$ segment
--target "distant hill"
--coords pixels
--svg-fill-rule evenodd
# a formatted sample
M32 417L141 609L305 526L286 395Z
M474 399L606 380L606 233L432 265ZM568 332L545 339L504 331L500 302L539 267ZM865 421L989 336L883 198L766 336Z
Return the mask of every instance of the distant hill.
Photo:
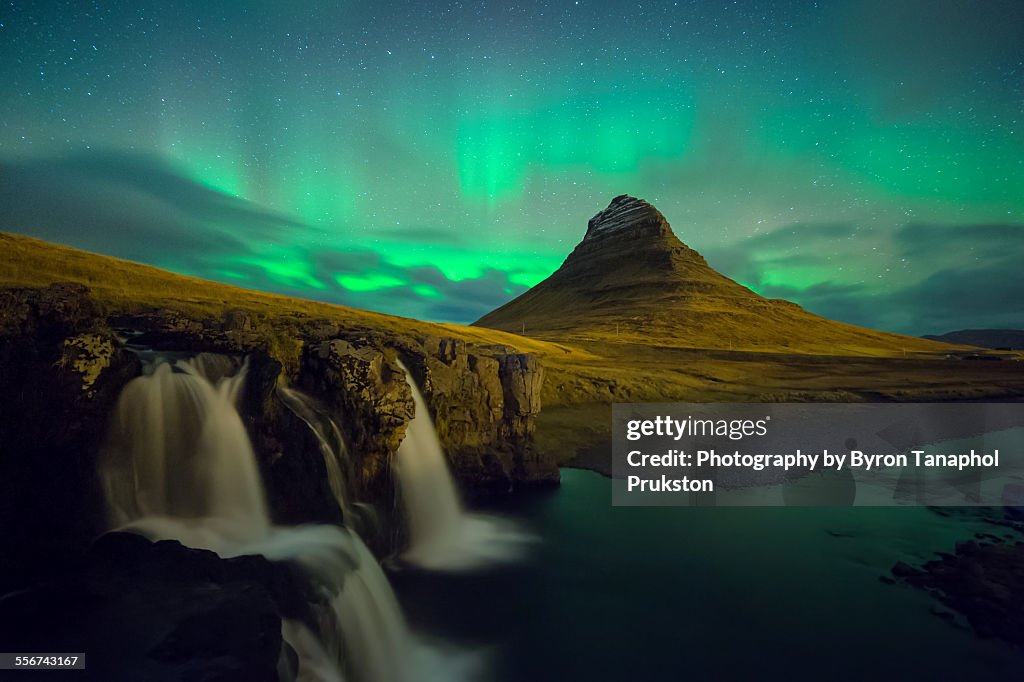
M478 320L475 325L550 340L605 340L675 347L830 355L895 356L942 351L943 347L926 340L867 329L825 319L789 301L765 298L712 269L698 252L680 241L661 212L646 201L622 194L590 220L584 238L555 273L519 297Z
M1024 350L1024 330L1004 329L967 329L949 332L941 335L926 335L921 338L948 343L994 349Z

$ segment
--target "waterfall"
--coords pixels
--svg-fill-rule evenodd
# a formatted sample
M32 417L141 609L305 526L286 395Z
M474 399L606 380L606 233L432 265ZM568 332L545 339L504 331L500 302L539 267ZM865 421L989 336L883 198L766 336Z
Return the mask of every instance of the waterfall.
M283 657L279 669L282 679L306 682L402 682L425 679L424 653L432 653L411 636L392 589L376 560L356 534L344 528L327 525L282 527L271 524L253 449L236 407L246 372L245 363L240 368L207 357L181 362L160 361L146 374L130 381L119 398L101 459L101 473L114 526L155 539L175 539L188 546L209 549L226 558L259 553L273 561L287 561L299 565L313 586L330 600L337 631L320 632L320 640L301 624L283 620L281 633L299 656L299 670L290 671ZM343 505L341 478L334 489ZM436 679L452 679L449 673Z
M292 667L291 662L282 652L278 662L278 677L280 682L344 682L333 658L327 653L319 639L301 622L282 618L282 638L296 652L299 663L299 667Z
M214 518L231 523L250 536L260 535L269 523L266 503L252 446L235 404L245 376L245 365L231 376L223 376L213 385L202 373L199 364L160 362L149 375L136 378L125 387L116 406L113 421L102 456L102 472L109 505L115 526L145 516L167 516L179 518Z
M378 532L376 515L372 506L354 501L352 493L352 476L351 463L340 428L327 410L315 399L299 390L285 385L279 385L276 390L281 402L307 426L316 439L324 464L330 488L348 528L364 538L369 534Z
M492 563L519 559L533 538L505 519L466 512L460 499L446 458L423 396L407 368L401 364L414 399L415 411L404 438L395 455L394 468L411 540L411 546L403 557L412 563L431 570L468 570Z
M347 476L343 473L342 466L347 459L341 434L333 420L323 418L319 411L315 408L312 399L299 391L286 386L278 386L276 390L283 403L307 425L316 438L325 466L328 478L328 484L339 507L347 516L348 508L348 493Z

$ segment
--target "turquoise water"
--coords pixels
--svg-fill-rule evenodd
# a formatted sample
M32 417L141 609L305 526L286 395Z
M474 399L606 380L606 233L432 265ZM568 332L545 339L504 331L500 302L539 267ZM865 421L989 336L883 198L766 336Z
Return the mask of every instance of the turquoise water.
M898 560L918 565L940 551L952 551L956 541L1000 530L974 517L945 518L923 508L612 508L610 480L592 472L565 469L559 491L514 500L501 508L541 537L530 561L517 567L459 576L404 573L394 578L413 627L448 641L491 650L494 680L679 680L683 679L942 680L984 675L988 679L1024 679L1024 655L995 640L985 640L931 612L940 605L923 591L879 581Z

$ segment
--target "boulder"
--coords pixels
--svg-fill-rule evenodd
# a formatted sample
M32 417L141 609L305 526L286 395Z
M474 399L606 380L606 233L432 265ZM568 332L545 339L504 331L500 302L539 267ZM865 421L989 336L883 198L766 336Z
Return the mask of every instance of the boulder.
M0 601L0 639L13 650L85 652L87 661L84 679L116 682L133 680L278 681L277 664L282 652L281 617L316 626L309 600L317 599L290 567L253 555L224 560L209 551L188 548L175 541L154 542L130 533L112 533L100 538L85 554L65 564L47 583Z

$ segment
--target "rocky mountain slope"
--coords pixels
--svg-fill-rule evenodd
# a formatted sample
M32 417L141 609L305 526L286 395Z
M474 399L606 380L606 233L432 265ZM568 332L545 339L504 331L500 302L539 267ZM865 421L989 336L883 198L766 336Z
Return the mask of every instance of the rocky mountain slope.
M590 220L583 239L554 274L514 300L476 321L475 326L520 333L545 340L606 339L676 347L861 356L904 356L910 353L936 351L941 347L924 340L856 327L822 318L786 300L764 298L712 269L701 255L678 238L661 212L645 201L622 194Z

